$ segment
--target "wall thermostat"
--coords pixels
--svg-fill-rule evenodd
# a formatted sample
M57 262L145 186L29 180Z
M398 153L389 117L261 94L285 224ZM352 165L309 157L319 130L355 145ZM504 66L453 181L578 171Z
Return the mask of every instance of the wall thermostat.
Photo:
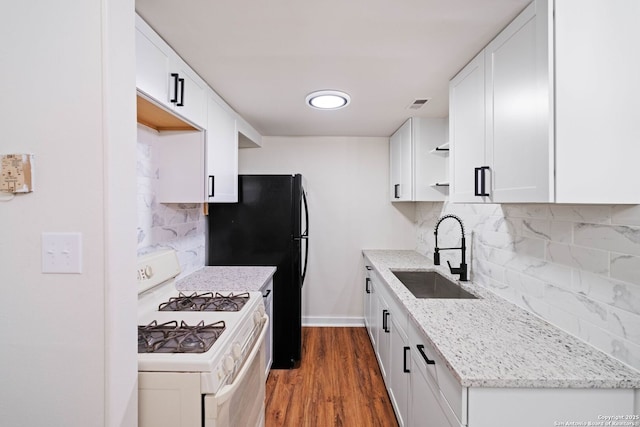
M33 191L33 154L2 154L0 157L0 192L11 193L27 193Z

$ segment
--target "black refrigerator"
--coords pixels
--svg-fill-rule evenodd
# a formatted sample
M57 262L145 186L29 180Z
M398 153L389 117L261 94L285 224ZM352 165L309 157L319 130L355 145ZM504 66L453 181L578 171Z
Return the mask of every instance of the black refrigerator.
M302 353L302 289L307 267L308 235L308 215L307 202L302 175L239 175L238 203L209 204L207 255L207 264L211 266L273 266L278 267L273 279L273 369L290 369L299 367Z

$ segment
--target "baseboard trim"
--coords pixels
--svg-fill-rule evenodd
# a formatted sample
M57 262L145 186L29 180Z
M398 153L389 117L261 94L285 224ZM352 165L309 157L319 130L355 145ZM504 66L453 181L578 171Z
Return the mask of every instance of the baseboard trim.
M302 326L321 327L364 327L364 319L361 317L329 317L307 316L302 317Z

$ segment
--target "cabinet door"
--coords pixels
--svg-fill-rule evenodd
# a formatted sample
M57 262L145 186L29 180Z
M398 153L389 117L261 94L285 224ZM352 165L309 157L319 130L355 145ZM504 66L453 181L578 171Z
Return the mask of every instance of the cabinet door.
M408 120L390 137L390 197L391 201L411 201L413 197L412 179L413 173L412 148L412 140L411 120Z
M400 313L393 312L389 317L388 325L391 330L390 335L390 361L388 386L390 398L396 412L396 417L400 427L407 425L407 418L409 394L409 386L410 364L411 355L410 348L407 343L408 339L395 320Z
M454 202L484 202L484 197L475 195L476 173L476 168L486 166L485 153L485 61L484 51L479 54L462 70L451 80L449 88L450 103L449 122L450 153L450 200Z
M609 204L640 203L638 184L640 180L640 169L637 165L640 154L640 79L637 74L640 67L640 26L640 1L564 0L554 2L555 94L555 107L556 203L604 203Z
M207 144L208 196L208 202L238 202L238 138L235 118L213 98L209 96L208 104Z
M157 197L159 203L202 203L205 199L205 191L203 178L205 169L205 150L204 135L202 131L164 131L159 134L158 142L154 148L157 154L158 168L158 182Z
M140 28L136 28L136 85L137 89L158 102L162 105L171 109L173 108L167 95L169 91L170 59L169 54L158 45L156 38L148 35ZM146 24L141 21L139 17L136 17L136 27L146 28Z
M171 73L176 73L181 81L178 87L179 93L177 97L178 102L174 104L175 111L188 120L199 126L204 127L206 123L207 113L207 106L206 85L189 66L176 56L171 63ZM171 92L170 96L173 97L175 94ZM172 90L173 92L173 83L171 83Z
M381 320L377 314L379 311L379 300L377 296L377 285L373 280L370 284L372 293L369 300L370 304L369 311L370 309L370 318L369 335L375 349L378 343L379 330L382 328L378 325Z
M413 366L410 383L410 401L409 426L434 427L453 427L457 425L451 422L440 405L438 396L439 392L437 386L433 381L423 370L418 368L419 360L412 360Z
M381 327L381 318L378 313L380 312L377 289L377 285L371 277L369 284L370 293L368 295L368 303L365 307L367 318L367 328L373 348L376 349L378 344L378 334Z
M546 1L537 0L529 6L485 48L486 116L487 162L490 167L491 197L493 202L553 202L553 172L552 103L550 75L549 26Z
M364 311L364 320L365 326L369 335L373 346L375 346L375 340L372 331L373 331L374 313L376 313L372 311L373 306L372 301L374 298L373 281L370 276L369 272L371 268L370 266L366 266L366 271L365 284L363 305Z
M376 326L379 326L377 336L378 339L376 349L380 368L387 387L389 386L390 347L390 335L389 318L390 314L388 305L378 292L378 313L377 313L380 323Z

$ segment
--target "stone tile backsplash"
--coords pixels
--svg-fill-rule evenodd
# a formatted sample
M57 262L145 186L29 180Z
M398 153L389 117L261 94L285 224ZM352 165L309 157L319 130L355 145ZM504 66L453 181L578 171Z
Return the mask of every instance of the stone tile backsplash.
M170 248L176 250L182 270L180 278L204 266L205 262L205 249L206 219L203 213L203 204L194 203L164 204L157 201L156 194L158 182L158 166L154 159L154 146L157 142L158 135L156 131L138 124L137 163L137 183L138 243L137 250L138 256L165 248Z
M464 221L472 280L637 369L640 369L640 206L521 204L478 204L418 203L416 211L418 251L432 257L435 242L433 233L438 217L448 213L458 215ZM439 246L458 246L460 233L456 222L447 220L441 224L439 232ZM452 265L459 265L459 251L442 252L442 262L451 261Z

